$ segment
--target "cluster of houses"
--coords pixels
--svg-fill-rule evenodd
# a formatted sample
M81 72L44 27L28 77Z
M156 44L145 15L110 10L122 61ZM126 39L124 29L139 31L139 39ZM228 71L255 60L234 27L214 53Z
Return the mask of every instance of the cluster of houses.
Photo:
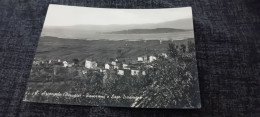
M108 71L116 71L116 74L119 75L125 75L129 74L133 76L146 75L147 73L147 68L152 68L152 66L153 65L149 64L156 60L156 57L152 55L147 55L143 56L137 57L137 62L135 63L131 63L127 64L122 62L117 59L114 60L109 63L104 64L104 67L99 68L97 67L97 63L95 61L91 61L87 60L85 62L85 67L89 69L100 69L100 72L106 73ZM162 56L167 57L167 55L166 53L162 53Z
M129 63L129 64L122 62L117 59L114 60L109 63L105 63L104 65L100 66L99 67L97 61L85 60L84 67L87 69L80 71L83 73L81 74L86 74L88 70L93 70L98 71L105 74L115 73L115 74L123 76L124 75L130 75L134 76L145 75L147 74L147 69L153 67L151 63L156 60L156 57L152 55L147 55L143 56L137 57L137 61L133 63ZM53 60L43 61L35 60L33 63L34 65L47 64L59 63L60 66L65 67L71 67L75 65L77 63L71 63L66 61L62 61L59 59L57 60ZM166 53L162 53L162 56L167 57L167 55Z

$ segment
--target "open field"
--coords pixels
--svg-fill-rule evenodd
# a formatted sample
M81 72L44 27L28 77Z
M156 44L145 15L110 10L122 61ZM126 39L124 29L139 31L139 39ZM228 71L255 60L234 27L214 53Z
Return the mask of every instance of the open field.
M77 58L80 60L89 59L94 60L100 62L106 62L110 60L112 58L124 58L135 59L139 56L150 54L162 53L163 52L167 51L169 42L170 43L174 43L179 45L182 44L187 45L188 40L189 41L193 41L195 40L190 38L190 39L170 41L168 40L160 42L159 40L150 40L132 41L122 40L118 41L108 40L90 40L68 39L64 39L53 37L41 37L38 46L36 56L37 57L45 59L54 59L71 60L75 58Z

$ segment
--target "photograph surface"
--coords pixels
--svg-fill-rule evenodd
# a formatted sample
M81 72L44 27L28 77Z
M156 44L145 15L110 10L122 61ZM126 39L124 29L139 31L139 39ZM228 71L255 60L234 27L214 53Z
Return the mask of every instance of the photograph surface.
M28 80L26 92L23 101L32 102L94 106L124 107L143 108L201 108L200 95L198 77L193 26L192 11L191 7L152 9L122 9L100 8L83 7L59 5L50 4L47 13L32 66L30 76Z

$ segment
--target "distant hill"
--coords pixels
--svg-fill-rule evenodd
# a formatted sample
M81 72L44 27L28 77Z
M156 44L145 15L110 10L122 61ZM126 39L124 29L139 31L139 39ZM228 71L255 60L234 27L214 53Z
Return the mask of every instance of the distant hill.
M183 19L172 21L170 21L162 23L156 24L156 27L163 28L163 27L166 28L182 29L192 30L193 28L193 20L190 18L186 18L188 19Z
M191 18L187 18L189 19L184 19L159 23L138 24L124 25L119 25L115 24L111 25L84 25L64 26L56 26L48 27L46 26L43 28L41 36L49 36L67 38L73 39L82 38L86 38L88 35L98 33L103 33L119 31L125 30L140 29L147 29L166 28L180 29L187 30L193 30L193 22Z
M186 31L188 30L181 29L165 28L158 28L154 29L134 29L126 30L111 32L108 33L111 34L149 34L153 33L151 34L156 33L166 33L181 32Z

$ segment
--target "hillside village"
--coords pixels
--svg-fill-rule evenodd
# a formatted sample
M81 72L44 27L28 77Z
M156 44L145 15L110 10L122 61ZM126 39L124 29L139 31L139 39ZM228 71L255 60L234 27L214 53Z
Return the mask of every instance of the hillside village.
M114 75L114 74L122 76L126 75L137 76L143 76L147 74L148 73L148 69L153 67L153 61L154 61L158 58L154 55L143 55L145 56L141 56L137 57L135 61L131 63L126 63L119 59L115 59L111 61L104 64L100 63L100 64L96 61L86 59L81 65L78 59L74 60L71 62L65 60L63 61L59 59L53 60L55 59L49 60L43 60L39 58L35 58L33 62L33 65L36 66L44 66L48 65L49 66L53 66L67 68L67 69L76 67L80 67L83 69L77 69L78 75L84 75L88 73L89 72L96 72L101 73L105 76L103 77L106 78L110 77L110 75ZM158 56L161 56L167 58L168 56L165 52ZM56 75L57 73L57 69L53 68L53 75Z
M183 99L183 93L187 93L188 97L194 96L198 93L188 93L186 92L191 89L198 92L198 85L193 85L197 80L197 76L196 78L197 71L195 55L195 42L189 41L186 45L182 44L169 44L167 52L154 52L154 54L149 53L145 54L139 54L135 56L126 56L110 57L104 58L108 61L103 61L90 56L87 59L84 57L67 58L62 56L52 59L44 57L35 57L31 71L30 77L27 88L26 99L34 101L39 100L47 102L54 102L65 103L69 100L75 104L85 104L87 105L100 103L121 104L123 103L130 106L136 106L136 104L146 105L150 103L149 99L158 94L157 98L163 102L164 100L158 93L163 92L166 94L172 94L172 91L181 93L173 96L168 100L175 99L177 103L183 103L178 101ZM49 95L45 95L46 92L61 95L60 97ZM68 97L67 95L80 95L80 97ZM105 98L93 98L87 96L100 96ZM129 96L132 97L137 97L132 99L124 98ZM163 87L158 87L160 83L164 83ZM140 98L144 99L137 102L135 100ZM118 96L123 98L111 98L114 96ZM165 88L172 88L172 90L165 90ZM188 102L190 98L187 99Z

